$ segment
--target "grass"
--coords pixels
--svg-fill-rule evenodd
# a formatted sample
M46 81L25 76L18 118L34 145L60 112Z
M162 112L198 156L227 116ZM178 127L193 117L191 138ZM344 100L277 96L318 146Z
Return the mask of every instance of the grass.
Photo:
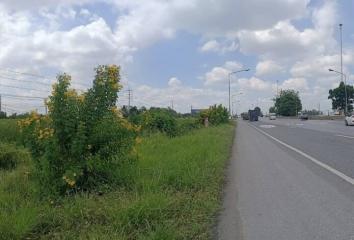
M18 140L20 136L19 137L19 132L17 126L17 120L11 119L0 119L0 142L14 142Z
M22 163L15 171L0 171L0 239L210 239L213 221L213 217L219 206L219 193L223 178L223 171L225 163L229 156L233 135L234 125L223 125L222 126L196 130L188 134L174 138L170 138L162 135L154 135L144 139L138 148L139 158L136 182L132 189L119 189L102 195L90 194L78 194L74 196L57 199L40 200L37 191L36 186L31 179L31 162Z

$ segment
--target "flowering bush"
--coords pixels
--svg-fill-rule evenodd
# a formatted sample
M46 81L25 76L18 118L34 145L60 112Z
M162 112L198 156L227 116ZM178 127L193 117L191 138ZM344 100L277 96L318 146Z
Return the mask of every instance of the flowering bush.
M150 108L148 111L144 112L143 120L143 127L146 131L153 132L158 131L166 134L171 137L172 137L176 136L178 132L177 125L177 121L175 116L173 116L173 115L169 109L157 108Z
M221 105L212 105L214 106L210 106L209 109L206 110L201 112L200 115L200 122L203 123L205 118L208 118L209 123L213 125L217 125L225 123L228 123L229 119L229 117L228 110L224 107Z
M64 74L57 77L58 82L53 87L53 91L47 104L50 113L46 116L41 116L33 112L30 117L19 122L24 138L25 144L29 147L34 158L38 178L43 191L52 194L62 194L69 191L88 190L103 184L122 183L127 183L130 174L123 170L131 169L134 165L135 154L134 147L139 129L124 120L116 106L117 94L121 88L119 72L120 68L116 66L99 66L96 70L96 75L93 83L93 87L83 94L79 94L74 90L69 88L71 79L70 75Z

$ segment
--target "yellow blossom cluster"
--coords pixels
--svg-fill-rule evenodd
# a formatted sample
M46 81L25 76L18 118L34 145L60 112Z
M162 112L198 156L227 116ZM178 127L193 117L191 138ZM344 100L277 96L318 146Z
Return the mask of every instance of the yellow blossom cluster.
M23 128L25 128L29 126L34 123L39 123L40 121L40 115L37 113L33 111L34 112L31 112L29 117L22 120L19 120L17 123L21 130L22 132Z
M68 177L64 175L63 178L64 181L72 188L75 186L76 182L75 180L71 179Z
M42 129L39 130L38 139L46 139L53 136L54 132L54 129L49 128L45 128L45 129L42 130Z

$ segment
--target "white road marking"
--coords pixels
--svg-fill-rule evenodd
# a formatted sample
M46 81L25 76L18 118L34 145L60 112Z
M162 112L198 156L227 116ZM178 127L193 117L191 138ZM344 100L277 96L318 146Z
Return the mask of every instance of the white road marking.
M340 137L349 138L350 139L354 139L354 137L352 136L339 135L335 135L335 136Z
M272 125L260 125L261 128L265 128L270 129L268 128L273 128L276 126Z
M306 158L310 160L316 164L322 167L341 178L347 182L353 185L354 185L354 179L333 168L328 165L323 163L311 156L294 147L293 147L282 141L274 137L262 130L250 124L249 125L266 136L277 142L282 145L292 150Z

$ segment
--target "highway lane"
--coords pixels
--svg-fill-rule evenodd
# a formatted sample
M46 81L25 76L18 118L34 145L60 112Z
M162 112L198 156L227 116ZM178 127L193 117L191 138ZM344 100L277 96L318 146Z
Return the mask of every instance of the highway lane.
M270 125L267 120L249 124L246 120L238 123L236 140L233 149L233 153L227 173L227 183L224 190L223 209L220 214L217 229L217 239L269 240L273 239L302 240L312 239L335 240L354 240L354 189L353 185L294 151L280 144L254 128L254 126L277 138L285 141L291 146L295 145L303 151L319 160L333 165L337 169L343 171L348 175L353 176L353 147L346 151L343 146L353 146L354 140L335 137L332 131L322 131L288 125L285 121L281 120L279 125L275 121L271 122L275 127L266 127L260 125ZM344 156L351 156L350 161L344 160Z
M266 117L258 119L262 122L266 122L270 124L282 125L292 127L302 128L306 129L315 130L323 132L327 132L336 134L352 136L354 137L354 127L346 126L345 127L344 120L305 120L305 121L298 119L290 119L278 118L275 120L270 120Z
M275 121L260 119L260 121L251 123L274 137L304 152L350 177L354 179L354 138L348 138L350 137L354 137L354 132L351 132L354 128L330 122L326 124L320 122L321 120L315 122L309 121L284 120L286 119ZM333 130L338 129L338 132Z

